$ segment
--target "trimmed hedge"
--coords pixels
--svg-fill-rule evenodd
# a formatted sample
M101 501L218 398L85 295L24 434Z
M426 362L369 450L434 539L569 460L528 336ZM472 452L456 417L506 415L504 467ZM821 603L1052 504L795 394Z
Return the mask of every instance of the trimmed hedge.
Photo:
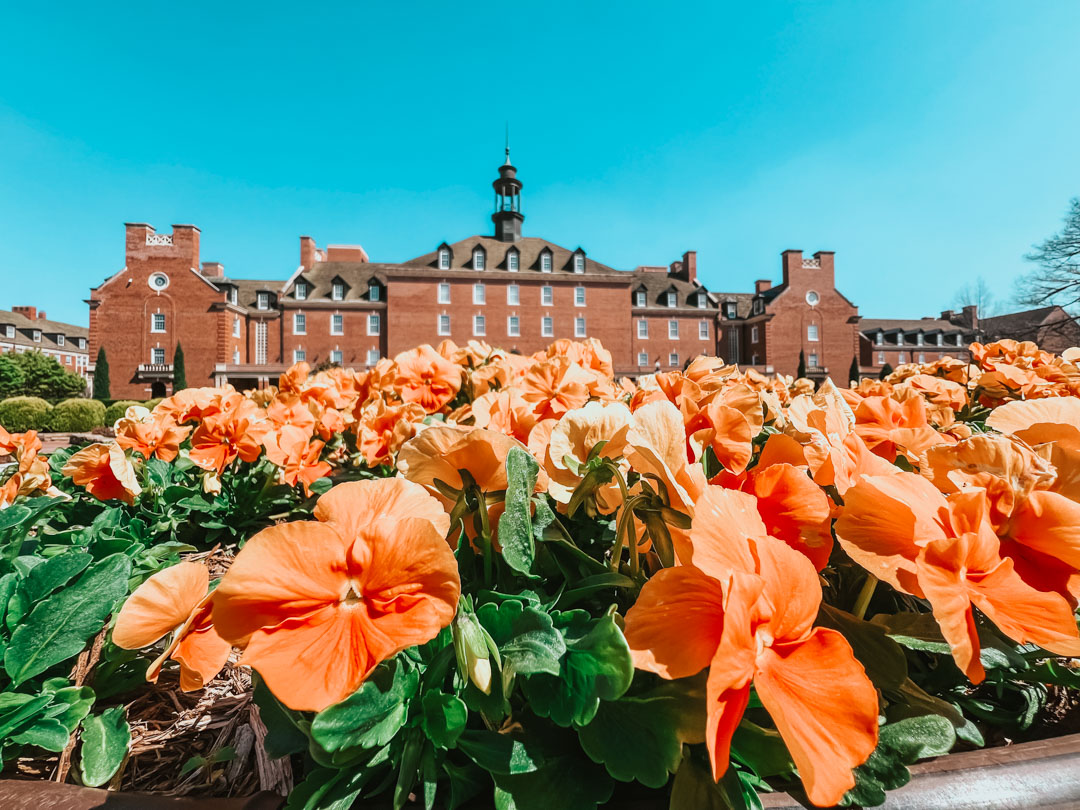
M49 429L56 432L87 432L105 424L106 407L100 401L89 399L68 399L56 405L52 410L49 416Z
M145 407L149 410L153 411L153 410L159 403L163 401L163 397L149 400L145 403Z
M45 400L37 397L15 396L0 402L0 424L9 431L21 433L30 430L47 430L52 406Z
M104 412L103 424L109 427L113 426L117 420L123 418L129 406L144 404L140 401L124 400L117 400L112 403Z

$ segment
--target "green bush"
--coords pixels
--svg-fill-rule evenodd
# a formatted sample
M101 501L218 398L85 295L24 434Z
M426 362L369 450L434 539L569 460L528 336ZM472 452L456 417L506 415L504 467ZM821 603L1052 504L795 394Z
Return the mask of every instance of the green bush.
M49 429L55 432L87 432L104 425L106 410L104 404L96 400L88 399L70 399L57 404L52 410L49 416Z
M0 425L12 432L23 432L29 430L48 430L50 413L53 407L45 400L37 397L23 396L17 396L3 400L0 404Z
M113 426L117 420L124 417L128 407L135 405L141 405L142 403L138 401L128 400L117 400L110 405L104 410L103 424L109 427Z
M159 403L163 401L163 398L155 398L147 401L144 405L147 409L152 411Z
M53 358L37 350L7 356L13 358L24 376L18 394L43 398L53 402L83 395L86 390L86 381L81 377L68 371Z

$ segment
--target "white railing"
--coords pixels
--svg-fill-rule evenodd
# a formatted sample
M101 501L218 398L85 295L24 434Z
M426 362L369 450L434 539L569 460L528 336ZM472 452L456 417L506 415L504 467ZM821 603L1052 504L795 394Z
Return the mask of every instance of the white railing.
M820 263L820 259L816 258L804 258L802 261L802 267L805 269L820 269L821 265Z
M153 234L148 232L146 235L146 245L151 246L173 246L173 236L170 234Z
M148 363L146 364L140 364L138 368L139 372L148 373L172 373L174 365L165 363L161 364L155 363Z

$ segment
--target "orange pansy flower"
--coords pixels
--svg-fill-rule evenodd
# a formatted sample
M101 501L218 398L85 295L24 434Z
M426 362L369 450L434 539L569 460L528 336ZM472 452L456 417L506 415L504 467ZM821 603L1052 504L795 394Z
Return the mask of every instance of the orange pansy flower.
M594 375L567 357L557 356L534 364L521 383L522 396L532 407L537 419L557 418L567 411L583 407L590 397L590 387L594 381Z
M400 353L394 359L397 373L393 384L404 402L418 402L428 413L436 413L455 398L461 386L462 370L460 366L444 358L429 345L425 344L414 349Z
M427 642L452 621L461 588L455 559L444 539L449 521L441 506L421 487L399 478L342 483L319 498L314 514L317 521L284 523L261 531L242 548L213 596L213 621L223 638L246 647L240 662L255 668L278 699L294 710L319 711L353 693L378 664L406 648Z
M192 426L179 426L169 414L163 414L144 421L132 418L124 418L118 421L115 427L116 441L123 449L131 449L147 459L155 456L165 462L172 462L179 453L180 445L192 431Z
M108 444L92 444L76 452L69 458L62 469L64 475L71 478L76 485L83 486L87 492L102 501L116 499L132 504L142 490L136 478L134 468L121 447L115 443Z
M251 401L238 394L233 393L224 400L222 410L213 416L205 417L192 435L190 457L197 466L220 474L239 456L243 461L252 462L259 457L266 434L272 429L262 410Z

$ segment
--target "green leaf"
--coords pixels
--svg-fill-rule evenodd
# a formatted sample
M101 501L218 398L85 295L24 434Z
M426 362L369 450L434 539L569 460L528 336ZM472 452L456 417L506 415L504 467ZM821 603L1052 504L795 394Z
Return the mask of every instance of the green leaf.
M329 768L317 768L308 774L306 778L290 792L284 810L350 810L370 776L370 772L361 769L347 770L337 770Z
M267 754L272 760L304 751L308 745L308 738L295 719L298 714L282 706L267 688L264 681L253 673L253 696L259 710L259 716L268 731L263 744Z
M612 614L608 613L595 622L591 628L585 623L575 621L567 630L566 639L567 652L560 661L559 676L543 674L529 676L524 679L523 689L533 711L561 726L585 726L594 718L601 700L615 700L622 696L631 683L634 669L628 645Z
M76 551L70 551L55 556L31 570L24 584L28 599L32 602L36 602L48 595L58 588L66 584L85 569L93 560L92 554Z
M890 637L903 646L910 649L934 653L952 657L951 649L941 632L939 625L931 613L900 613L896 614L879 614L872 619L872 623L885 627ZM1024 670L1027 666L1026 660L1016 652L1014 643L1004 639L988 627L980 626L977 630L981 648L980 661L986 669L1014 668Z
M609 774L617 780L625 782L637 781L648 787L661 789L678 767L681 759L683 741L680 736L681 708L675 699L670 697L625 698L615 701L601 701L598 710L590 723L577 729L581 747L592 760L605 766Z
M20 744L27 744L36 746L52 752L59 752L63 751L69 740L71 732L56 718L46 717L39 717L34 723L17 734L11 737L12 742Z
M530 499L536 483L539 466L528 452L518 447L512 447L507 455L505 465L507 484L505 499L505 510L498 523L498 538L502 548L503 558L512 569L527 574L531 570L535 557L535 549L532 532Z
M421 721L424 732L435 746L442 748L453 748L466 725L468 717L466 705L459 697L438 692L428 692L423 696L422 703L423 712Z
M81 755L80 765L83 783L94 788L104 784L116 773L127 754L131 740L130 730L124 707L115 707L105 710L102 714L89 716L83 724Z
M899 644L889 636L888 631L881 625L862 620L851 614L823 603L816 624L839 631L849 643L856 658L866 671L867 676L876 687L883 690L898 688L907 677L908 670L905 653Z
M4 665L15 686L80 652L89 638L101 630L115 602L127 593L127 579L130 569L130 559L121 553L104 558L88 568L74 585L59 591L38 604L13 634L4 658Z
M95 701L95 693L93 689L86 686L81 687L67 686L56 690L53 694L53 700L45 713L61 722L69 733L73 733L78 726L89 713Z
M316 715L311 726L311 737L326 751L332 753L355 747L370 749L385 745L396 735L407 719L409 703L416 693L420 677L416 670L403 664L399 657L378 666L358 691L341 702L329 707Z
M919 759L946 755L956 743L956 737L953 725L945 718L934 714L902 720L880 727L878 745L865 763L855 769L856 785L843 797L842 806L876 806L885 802L885 791L899 788L910 780L910 773L907 767Z
M401 810L408 801L412 789L416 782L421 758L424 748L424 737L419 729L411 728L406 733L405 743L402 753L393 795L393 804L394 810Z
M761 810L762 805L755 789L743 779L744 774L731 765L719 784L714 782L706 764L700 763L688 753L681 762L672 785L669 810Z
M550 615L534 607L526 607L520 601L508 600L500 604L488 603L479 607L476 612L477 617L499 649L507 691L516 674L526 675L540 673L558 675L560 668L560 660L566 651L566 645L561 633L555 629Z
M546 763L544 767L532 772L513 775L493 772L496 785L495 805L498 810L591 810L608 802L613 792L613 783L604 771L578 753L558 757Z
M786 745L777 731L764 728L748 720L744 717L732 736L731 751L732 758L746 766L762 779L793 774L795 767Z
M458 737L458 748L483 769L493 774L521 774L535 772L545 763L544 753L540 746L530 739L518 735L482 730L466 730Z

